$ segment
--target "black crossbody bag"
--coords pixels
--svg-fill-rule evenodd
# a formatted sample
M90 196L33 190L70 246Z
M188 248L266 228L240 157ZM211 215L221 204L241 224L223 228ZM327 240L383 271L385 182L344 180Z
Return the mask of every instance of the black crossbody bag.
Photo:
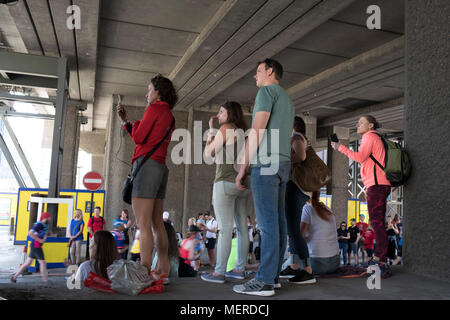
M173 118L172 122L170 126L170 127L161 141L145 156L143 160L138 167L137 166L133 173L133 168L132 168L130 173L127 177L124 183L122 190L122 197L124 202L128 204L131 204L133 181L137 174L140 169L146 161L160 146L168 136L170 133L173 127L175 122L175 118Z

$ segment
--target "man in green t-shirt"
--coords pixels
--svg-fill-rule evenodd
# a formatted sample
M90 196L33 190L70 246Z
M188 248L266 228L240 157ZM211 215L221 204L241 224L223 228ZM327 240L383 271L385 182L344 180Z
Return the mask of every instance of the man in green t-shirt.
M256 97L252 119L252 129L249 134L245 148L245 157L239 173L236 178L236 187L241 190L245 189L242 182L249 164L251 164L251 185L254 201L255 211L261 233L261 262L255 278L241 285L234 286L233 290L238 293L262 296L270 296L274 294L274 287L279 288L280 286L278 277L280 272L286 247L287 231L285 215L285 192L290 170L290 136L292 131L295 112L293 103L285 91L279 84L283 73L283 69L280 63L272 59L266 59L258 63L256 75L255 74L256 84L259 89Z

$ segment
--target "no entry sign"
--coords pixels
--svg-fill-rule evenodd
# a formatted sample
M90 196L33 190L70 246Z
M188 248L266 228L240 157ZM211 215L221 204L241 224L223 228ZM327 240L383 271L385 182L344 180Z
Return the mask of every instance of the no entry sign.
M98 173L93 171L86 173L83 179L83 183L86 189L90 191L95 191L99 189L103 184L103 177Z

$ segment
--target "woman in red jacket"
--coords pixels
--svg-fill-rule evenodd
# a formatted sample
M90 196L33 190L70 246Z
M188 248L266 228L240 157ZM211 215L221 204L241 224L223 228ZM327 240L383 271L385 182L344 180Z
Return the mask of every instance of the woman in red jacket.
M333 148L341 152L354 161L361 163L361 173L362 181L366 189L368 208L370 221L375 233L376 246L373 259L369 261L369 265L374 264L378 264L381 271L382 277L387 277L391 274L387 262L387 236L385 226L385 219L387 199L390 193L390 182L388 181L384 172L370 157L372 155L380 164L385 165L385 149L380 137L376 134L376 130L380 127L374 116L366 115L360 118L357 125L357 133L362 135L361 145L358 152L350 150L345 146L335 142L331 142Z
M168 241L162 218L163 212L163 206L168 178L168 169L165 163L168 147L174 127L169 135L148 160L143 164L133 182L132 199L132 206L140 231L141 263L151 272L153 246L154 242L158 253L159 261L158 270L154 270L157 276L167 282L170 269L170 264L168 256ZM146 97L149 104L141 121L136 121L132 124L128 122L126 112L123 106L119 105L117 111L124 127L131 137L136 146L132 160L133 170L142 163L143 158L162 140L169 129L174 118L171 111L178 99L175 89L171 81L160 74L151 79Z

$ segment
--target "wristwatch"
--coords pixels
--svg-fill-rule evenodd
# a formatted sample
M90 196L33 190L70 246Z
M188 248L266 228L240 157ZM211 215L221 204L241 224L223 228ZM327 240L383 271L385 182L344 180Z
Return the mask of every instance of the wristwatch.
M128 123L128 121L125 121L121 120L121 124L122 126Z

